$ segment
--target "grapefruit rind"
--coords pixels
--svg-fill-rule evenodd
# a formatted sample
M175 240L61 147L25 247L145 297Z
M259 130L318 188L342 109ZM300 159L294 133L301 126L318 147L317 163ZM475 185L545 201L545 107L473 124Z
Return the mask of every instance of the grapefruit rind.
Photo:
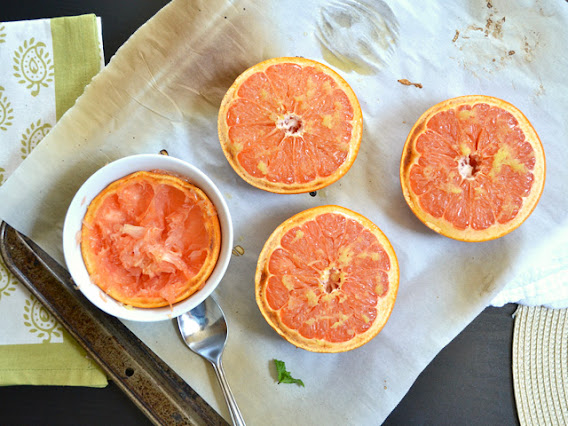
M440 234L456 240L468 242L481 242L499 238L511 232L520 226L532 213L538 203L544 187L546 170L544 149L538 135L528 119L517 107L501 99L483 95L471 95L449 99L433 106L425 112L421 116L414 125L407 138L402 153L400 167L400 180L403 194L406 201L412 211L427 227ZM409 176L413 165L418 163L420 156L415 147L418 137L426 130L429 120L435 115L440 112L466 105L473 107L476 104L484 104L503 109L512 115L518 121L518 126L524 134L526 141L530 143L535 153L536 162L532 171L534 178L529 195L524 198L522 207L514 218L510 221L503 223L496 222L485 230L476 230L469 227L458 229L442 217L435 217L422 208L418 196L411 190Z
M93 199L89 205L83 221L81 232L81 252L85 266L92 282L96 285L107 295L121 303L126 307L149 308L157 308L175 304L184 300L202 288L215 267L220 254L221 242L221 231L216 209L203 190L180 177L166 172L158 171L139 171L131 174L115 181L110 184ZM148 179L156 183L172 186L184 192L194 194L199 201L202 211L206 217L204 222L209 238L208 254L198 273L180 285L176 286L174 300L167 300L158 295L153 296L145 295L125 295L118 286L98 274L98 264L99 260L89 245L84 243L90 237L93 224L96 220L97 211L107 198L112 196L119 188L132 182L136 182L141 179Z
M327 66L316 61L300 57L281 57L266 60L251 67L238 76L226 93L220 106L218 118L218 134L224 154L230 164L237 174L248 183L255 187L269 192L287 194L303 193L315 191L330 185L344 176L354 163L358 153L362 137L363 122L361 108L356 95L348 83L337 73ZM229 126L226 119L229 108L232 102L239 98L237 93L242 84L253 74L261 72L274 65L284 64L285 63L297 64L303 67L312 67L332 78L347 96L353 109L353 118L350 122L352 130L347 156L342 164L329 176L317 176L314 180L303 183L292 183L272 182L263 177L255 177L245 170L239 162L237 157L239 150L231 141L229 137Z
M268 324L283 338L295 346L312 352L329 353L346 352L364 345L375 337L385 326L393 310L398 291L400 275L398 261L394 250L388 239L378 226L364 216L343 207L332 205L326 205L312 208L299 213L287 220L277 227L267 240L259 256L255 277L255 296L258 307ZM378 299L376 307L377 315L371 327L363 333L355 335L352 339L344 342L333 342L322 339L304 337L295 329L288 327L283 323L278 311L271 308L267 299L266 287L271 275L268 267L271 254L279 247L283 236L291 229L317 218L320 214L335 213L356 221L375 236L386 253L390 261L390 267L388 273L388 291Z

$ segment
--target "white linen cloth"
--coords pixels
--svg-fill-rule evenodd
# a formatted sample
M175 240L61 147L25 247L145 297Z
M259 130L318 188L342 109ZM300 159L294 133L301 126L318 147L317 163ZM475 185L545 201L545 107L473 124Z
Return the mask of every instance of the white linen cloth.
M516 303L528 306L542 306L554 309L568 308L568 225L565 221L563 226L559 227L558 232L526 254L527 258L527 267L521 267L508 284L490 303L494 306L502 306L507 303Z

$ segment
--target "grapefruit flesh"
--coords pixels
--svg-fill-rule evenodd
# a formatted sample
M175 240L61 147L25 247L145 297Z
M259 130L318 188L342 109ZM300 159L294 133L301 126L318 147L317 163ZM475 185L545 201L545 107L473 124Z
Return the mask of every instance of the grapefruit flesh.
M142 171L130 175L112 183L93 199L89 206L83 222L81 241L82 255L91 278L104 292L122 303L136 307L149 308L171 305L188 297L202 287L215 266L220 250L220 227L215 207L202 190L179 177L158 171L150 172Z
M350 350L365 344L378 334L385 324L393 308L398 288L399 276L398 264L394 250L386 237L377 226L360 214L338 206L323 206L307 210L287 220L275 230L266 243L259 257L256 274L256 301L265 319L280 335L293 344L304 349L316 352L340 352Z
M362 119L361 110L355 94L347 82L331 69L315 61L303 58L274 58L251 67L238 77L225 95L220 108L218 122L219 137L224 153L232 167L244 180L261 189L279 193L295 193L315 191L336 181L344 175L354 162L360 145L362 132Z
M409 134L402 154L400 174L404 197L416 216L432 229L446 236L465 241L484 241L500 237L519 227L533 211L543 190L545 177L545 161L543 148L536 132L528 120L516 107L502 100L485 96L466 96L445 101L433 107L423 114Z

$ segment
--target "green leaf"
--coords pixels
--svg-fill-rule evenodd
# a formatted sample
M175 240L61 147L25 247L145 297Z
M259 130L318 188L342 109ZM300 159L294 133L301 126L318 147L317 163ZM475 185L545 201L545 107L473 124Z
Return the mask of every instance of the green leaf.
M275 359L274 360L278 376L278 383L294 383L304 387L302 380L293 378L290 373L286 369L285 362Z

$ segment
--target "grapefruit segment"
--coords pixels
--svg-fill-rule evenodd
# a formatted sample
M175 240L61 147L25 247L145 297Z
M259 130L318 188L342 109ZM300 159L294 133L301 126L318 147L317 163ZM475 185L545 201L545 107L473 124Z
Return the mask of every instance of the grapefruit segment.
M467 241L485 241L503 236L520 226L536 207L543 190L545 178L545 161L544 150L536 132L526 117L514 106L500 99L479 95L449 99L431 108L420 117L412 129L404 146L400 168L401 184L404 196L411 209L422 222L435 231L452 238Z
M280 193L295 193L315 191L336 181L346 173L353 163L358 152L362 134L362 116L358 101L352 89L338 74L323 64L305 58L275 58L260 63L250 68L238 77L225 95L219 111L218 124L219 137L225 156L236 172L247 182L263 190Z
M356 212L337 206L321 206L304 211L287 220L278 227L269 238L260 254L255 277L256 287L256 301L265 319L279 334L291 343L306 350L317 352L340 352L350 350L365 344L378 334L390 316L398 290L399 274L398 264L395 253L387 238L376 225Z
M179 177L158 171L151 172L141 171L127 176L112 183L94 198L87 210L83 223L81 235L81 250L86 267L93 282L114 299L131 306L147 308L171 305L188 297L202 287L214 268L220 252L220 227L215 207L203 191Z

